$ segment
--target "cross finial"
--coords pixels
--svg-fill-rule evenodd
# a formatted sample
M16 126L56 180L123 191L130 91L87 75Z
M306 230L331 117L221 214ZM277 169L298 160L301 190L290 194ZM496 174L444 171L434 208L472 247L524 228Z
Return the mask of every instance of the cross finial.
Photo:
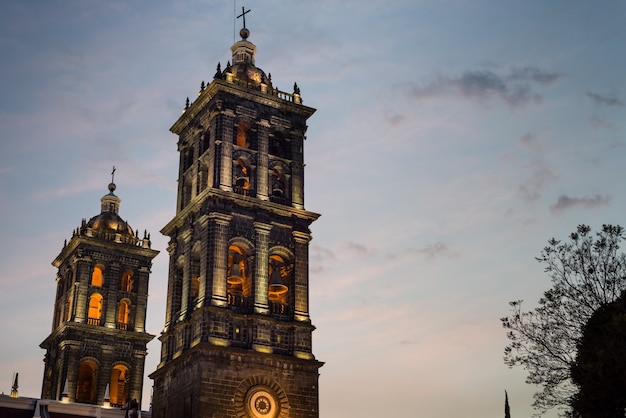
M248 9L247 12L243 6L242 7L242 13L236 17L238 18L243 17L243 27L245 30L246 26L245 15L251 11L252 10Z
M111 173L112 177L112 179L111 183L114 183L114 174L116 170L115 166L114 165Z

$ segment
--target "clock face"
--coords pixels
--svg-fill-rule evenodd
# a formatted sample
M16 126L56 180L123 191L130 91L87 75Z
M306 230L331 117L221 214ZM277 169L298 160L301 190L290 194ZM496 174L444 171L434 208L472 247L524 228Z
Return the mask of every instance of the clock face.
M276 395L269 389L265 387L261 387L257 386L250 389L246 396L246 407L247 411L252 418L277 418L279 410L276 399Z

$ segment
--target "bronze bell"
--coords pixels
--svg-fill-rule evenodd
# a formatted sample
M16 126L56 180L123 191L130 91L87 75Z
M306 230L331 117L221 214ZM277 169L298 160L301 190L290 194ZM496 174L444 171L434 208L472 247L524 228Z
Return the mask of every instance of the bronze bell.
M277 295L283 294L288 291L288 287L284 285L282 280L278 266L273 266L273 271L270 278L269 285L268 289L270 293Z
M243 283L243 279L242 275L241 266L239 261L233 261L233 263L231 267L230 273L227 279L227 283L230 285L240 285Z

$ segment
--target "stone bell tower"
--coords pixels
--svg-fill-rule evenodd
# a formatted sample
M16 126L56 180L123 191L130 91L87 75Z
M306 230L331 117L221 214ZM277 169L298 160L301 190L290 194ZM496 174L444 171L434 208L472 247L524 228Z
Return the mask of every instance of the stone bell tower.
M159 253L152 249L149 237L144 231L143 240L119 215L120 198L114 194L116 186L113 182L108 185L109 193L101 198L101 213L88 221L84 219L52 264L58 268L52 332L39 346L46 350L41 398L100 405L122 406L131 399L141 400L147 343L155 337L145 331L149 276L153 258Z
M303 152L307 120L316 110L303 105L298 87L294 84L293 93L282 92L272 85L271 77L255 66L256 46L248 40L250 33L244 22L240 40L231 47L232 61L222 70L219 64L212 82L205 86L203 81L197 99L187 103L183 113L170 130L178 136L180 159L176 215L161 231L170 238L168 249L170 258L165 326L160 337L162 347L160 364L150 377L154 380L152 414L153 418L196 417L220 417L299 418L318 417L318 372L322 364L312 355L312 333L314 329L309 316L308 246L311 238L309 226L320 215L304 210L304 165Z

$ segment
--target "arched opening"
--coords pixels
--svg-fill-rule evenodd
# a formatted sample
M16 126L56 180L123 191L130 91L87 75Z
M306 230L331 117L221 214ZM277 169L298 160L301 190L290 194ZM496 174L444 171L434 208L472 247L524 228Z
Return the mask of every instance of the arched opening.
M250 182L250 169L249 165L245 160L245 159L240 157L236 161L234 171L234 191L239 194L245 195L249 195L249 191L251 187Z
M235 144L240 147L245 148L249 148L249 143L248 132L250 128L250 124L245 121L240 121L237 127L237 131L236 135Z
M117 328L124 330L128 329L129 320L130 316L130 303L127 299L122 299L119 304L117 322Z
M92 277L91 284L93 286L99 287L102 287L103 283L103 278L104 266L100 264L99 264L95 266L92 273Z
M133 272L130 270L126 270L122 275L121 286L121 290L127 292L131 292L133 288L134 281L133 276Z
M64 317L63 320L65 322L70 320L71 318L71 313L72 299L73 295L70 293L67 297L65 303Z
M229 246L228 257L227 287L228 299L229 304L235 306L244 306L245 302L244 296L249 292L249 286L246 285L247 270L246 259L246 254L243 249L236 245Z
M88 324L93 325L100 325L100 321L102 313L103 298L101 294L95 293L90 296L89 300L88 319Z
M272 202L284 204L287 200L287 181L286 176L282 169L278 164L271 169L270 176L270 199Z
M115 365L111 372L111 378L109 386L110 394L110 400L111 406L117 407L121 407L125 405L127 401L129 375L128 374L128 368L123 365Z
M287 303L288 297L288 279L290 274L291 268L286 262L284 258L276 254L274 254L269 257L269 263L268 272L269 276L268 295L268 300L271 302L275 302L276 308L280 311L276 313L284 313L285 306L279 306Z
M201 277L200 279L201 267L201 242L197 240L194 244L191 250L190 258L190 272L189 295L191 303L191 308L194 309L197 303L200 293L200 285Z
M95 403L95 398L97 378L97 367L96 363L90 360L85 360L80 364L76 394L76 401L84 403Z

